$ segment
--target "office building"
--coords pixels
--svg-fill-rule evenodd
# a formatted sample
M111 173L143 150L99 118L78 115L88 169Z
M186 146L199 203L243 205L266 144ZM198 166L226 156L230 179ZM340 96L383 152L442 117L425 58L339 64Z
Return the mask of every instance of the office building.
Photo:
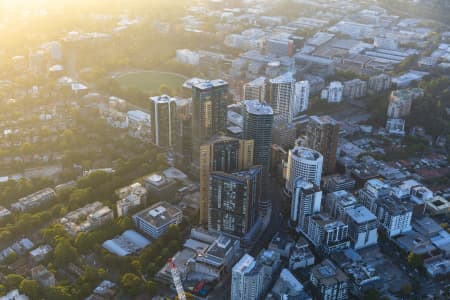
M160 147L171 147L175 145L176 135L177 116L176 109L176 100L166 95L150 97L151 128L152 136L152 142L156 145Z
M355 250L361 249L369 246L377 244L378 234L377 228L378 224L376 216L372 213L364 206L360 205L346 210L346 216L345 218L348 225L349 237L352 245Z
M349 209L354 207L357 203L357 199L350 193L344 190L340 190L332 193L327 194L326 198L324 202L325 211L335 218L339 219L343 219L345 216L345 212Z
M291 122L295 115L295 80L293 72L288 72L275 78L269 80L269 90L268 99L269 103L273 109L276 119L285 121L289 123Z
M294 112L296 116L299 112L303 112L307 110L309 106L309 100L310 86L308 81L300 81L295 83L295 97Z
M308 217L307 223L308 227L306 233L307 238L314 244L314 246L324 253L328 254L332 252L348 248L350 245L348 237L348 225L343 222L343 221L332 218L326 213L319 213Z
M299 232L306 232L308 227L307 220L308 222L308 217L316 213L320 212L321 204L322 192L317 185L307 181L300 177L297 177L294 183L294 190L292 195L290 225L295 228Z
M200 146L214 135L225 131L227 115L226 110L227 104L229 100L228 83L222 80L215 80L211 81L200 81L192 84L192 159L195 164L199 162L200 156Z
M321 99L323 100L327 100L328 103L338 103L342 101L343 97L343 88L344 90L342 83L337 81L332 81L334 82L330 82L329 86L322 90L321 93Z
M158 202L150 207L143 210L135 214L132 218L135 225L138 229L153 238L158 238L165 233L171 224L177 225L181 223L183 215L181 210L177 207L166 202Z
M318 186L320 186L323 162L323 156L317 151L308 148L300 147L296 147L296 148L289 150L287 167L286 190L288 193L292 193L294 188L294 184L297 178L301 178L305 181L310 182Z
M253 165L253 158L254 144L253 140L242 140L230 137L222 136L217 136L213 137L200 147L200 224L208 224L208 207L209 177L211 171L221 171L227 173L231 173L240 170L247 169Z
M313 267L310 276L310 280L313 286L313 295L316 297L313 299L328 300L344 300L348 299L349 282L348 278L343 271L336 266L329 260L325 259L323 262Z
M243 89L244 94L243 95L243 100L257 100L261 102L265 102L266 100L266 94L267 90L266 86L268 85L268 79L265 77L259 77L254 80L244 84Z
M272 108L267 104L259 102L256 100L245 100L243 103L243 138L247 140L254 140L254 157L253 161L254 165L262 165L265 173L269 169L270 161L270 148L272 144L272 129L274 116Z
M231 300L258 300L262 296L263 284L263 273L261 270L261 265L257 264L255 259L251 256L246 253L240 260L240 261L233 266L232 271L231 296Z
M339 125L336 120L326 115L324 116L311 116L306 129L306 138L304 143L302 146L310 148L321 153L324 161L323 168L323 174L330 174L334 172L336 164L336 157L339 138Z
M238 237L242 237L248 233L256 222L258 215L258 208L261 196L261 192L262 184L261 180L262 176L262 166L255 166L246 171L242 171L231 173L220 172L216 171L210 173L208 213L208 230L226 233Z

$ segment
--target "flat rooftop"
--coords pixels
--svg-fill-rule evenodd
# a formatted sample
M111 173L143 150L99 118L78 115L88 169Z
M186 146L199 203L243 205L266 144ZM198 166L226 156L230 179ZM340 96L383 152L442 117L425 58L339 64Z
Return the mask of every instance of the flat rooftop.
M135 217L139 217L153 226L158 228L168 223L177 217L177 216L183 212L178 208L171 204L166 202L159 202L148 208L134 215Z
M273 110L271 106L265 103L260 102L257 100L246 100L243 102L246 108L246 111L251 114L258 115L273 115Z
M218 87L225 86L229 84L225 81L221 79L217 79L215 80L211 80L196 82L195 81L192 85L193 88L196 88L201 90L205 90Z
M359 207L349 208L346 212L349 217L353 219L356 223L361 224L363 223L377 220L376 216L371 212L364 206L357 206Z

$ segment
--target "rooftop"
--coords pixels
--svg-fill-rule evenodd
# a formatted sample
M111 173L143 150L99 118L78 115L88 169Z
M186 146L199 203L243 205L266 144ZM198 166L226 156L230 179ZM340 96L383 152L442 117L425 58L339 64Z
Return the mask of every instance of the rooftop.
M323 262L313 267L312 271L312 275L318 280L320 284L327 286L331 286L336 284L340 282L344 282L348 280L348 279L344 272L338 268L329 260L325 259Z
M279 84L284 83L295 83L295 81L294 74L291 72L287 72L283 74L270 80L271 83Z
M207 81L194 82L192 85L193 88L196 88L201 90L205 90L218 87L225 86L229 84L225 81L221 79L217 79L215 80L210 80L212 81L207 80Z
M331 117L327 115L319 116L315 116L315 115L310 117L311 120L322 125L327 124L336 125L337 123L337 121ZM330 84L331 86L331 83Z
M240 260L240 261L233 266L233 272L241 273L245 273L243 274L250 272L255 266L256 262L254 258L248 254L245 254Z
M259 102L258 100L246 100L243 102L246 108L246 111L251 114L258 115L273 115L273 111L271 106L263 102Z
M169 203L165 202L158 202L152 206L133 215L140 218L151 224L153 226L158 228L168 223L182 213L180 209Z
M360 224L367 222L373 221L377 220L376 216L371 212L364 206L357 206L359 207L350 208L346 211L347 215L357 223Z
M296 156L305 160L316 161L323 157L322 156L319 152L308 148L302 147L297 147L291 150L292 154Z
M164 95L150 97L150 100L155 103L161 104L164 103L175 102L176 100L176 99L167 95L163 94Z

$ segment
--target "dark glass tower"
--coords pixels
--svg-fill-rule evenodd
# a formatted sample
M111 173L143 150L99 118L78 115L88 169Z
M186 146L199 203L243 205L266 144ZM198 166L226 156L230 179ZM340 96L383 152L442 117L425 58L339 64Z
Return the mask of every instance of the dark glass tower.
M258 215L258 207L261 195L262 166L254 166L248 170L232 173L216 172L212 172L210 176L209 199L208 230L217 231L233 235L238 237L242 237L250 231L252 227L256 222Z
M254 145L253 140L242 140L225 136L218 135L213 137L206 143L200 146L200 163L199 161L200 173L200 224L207 224L208 220L208 203L209 181L210 172L215 171L219 171L228 173L235 172L240 170L247 169L253 165L253 155Z
M228 90L228 83L222 80L215 80L198 83L192 86L192 159L194 163L198 164L200 156L199 154L200 146L215 134L225 131L227 114L226 109L229 95Z
M272 108L265 103L262 103L256 100L245 100L243 103L243 139L254 139L254 165L262 165L265 174L269 168L270 162L270 154L272 142L272 131L274 116Z

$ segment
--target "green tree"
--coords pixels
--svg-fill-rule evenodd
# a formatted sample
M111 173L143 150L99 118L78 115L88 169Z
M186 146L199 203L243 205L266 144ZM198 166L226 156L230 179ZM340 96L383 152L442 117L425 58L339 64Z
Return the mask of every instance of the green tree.
M17 256L16 252L12 251L14 252L9 253L6 258L5 258L3 262L6 264L11 264L17 260Z
M6 294L7 291L5 286L1 284L0 285L0 296L4 296L2 295Z
M122 276L121 280L121 284L122 286L128 294L132 295L136 295L141 291L143 286L143 282L141 278L138 276L132 273L126 273Z
M423 259L421 255L416 254L412 252L410 253L409 254L407 259L408 263L408 264L411 268L415 269L420 268L423 266Z
M58 241L54 250L54 257L56 265L60 266L64 266L71 262L73 262L78 256L76 248L73 247L68 239L64 238L63 238Z
M33 280L23 279L19 286L19 291L24 294L28 296L31 300L40 299L40 288L38 284L35 280Z
M20 283L24 280L24 277L20 275L16 274L9 274L5 276L5 281L6 287L10 290L19 288Z
M363 300L377 300L381 299L379 291L375 289L370 289L366 291L363 296Z

